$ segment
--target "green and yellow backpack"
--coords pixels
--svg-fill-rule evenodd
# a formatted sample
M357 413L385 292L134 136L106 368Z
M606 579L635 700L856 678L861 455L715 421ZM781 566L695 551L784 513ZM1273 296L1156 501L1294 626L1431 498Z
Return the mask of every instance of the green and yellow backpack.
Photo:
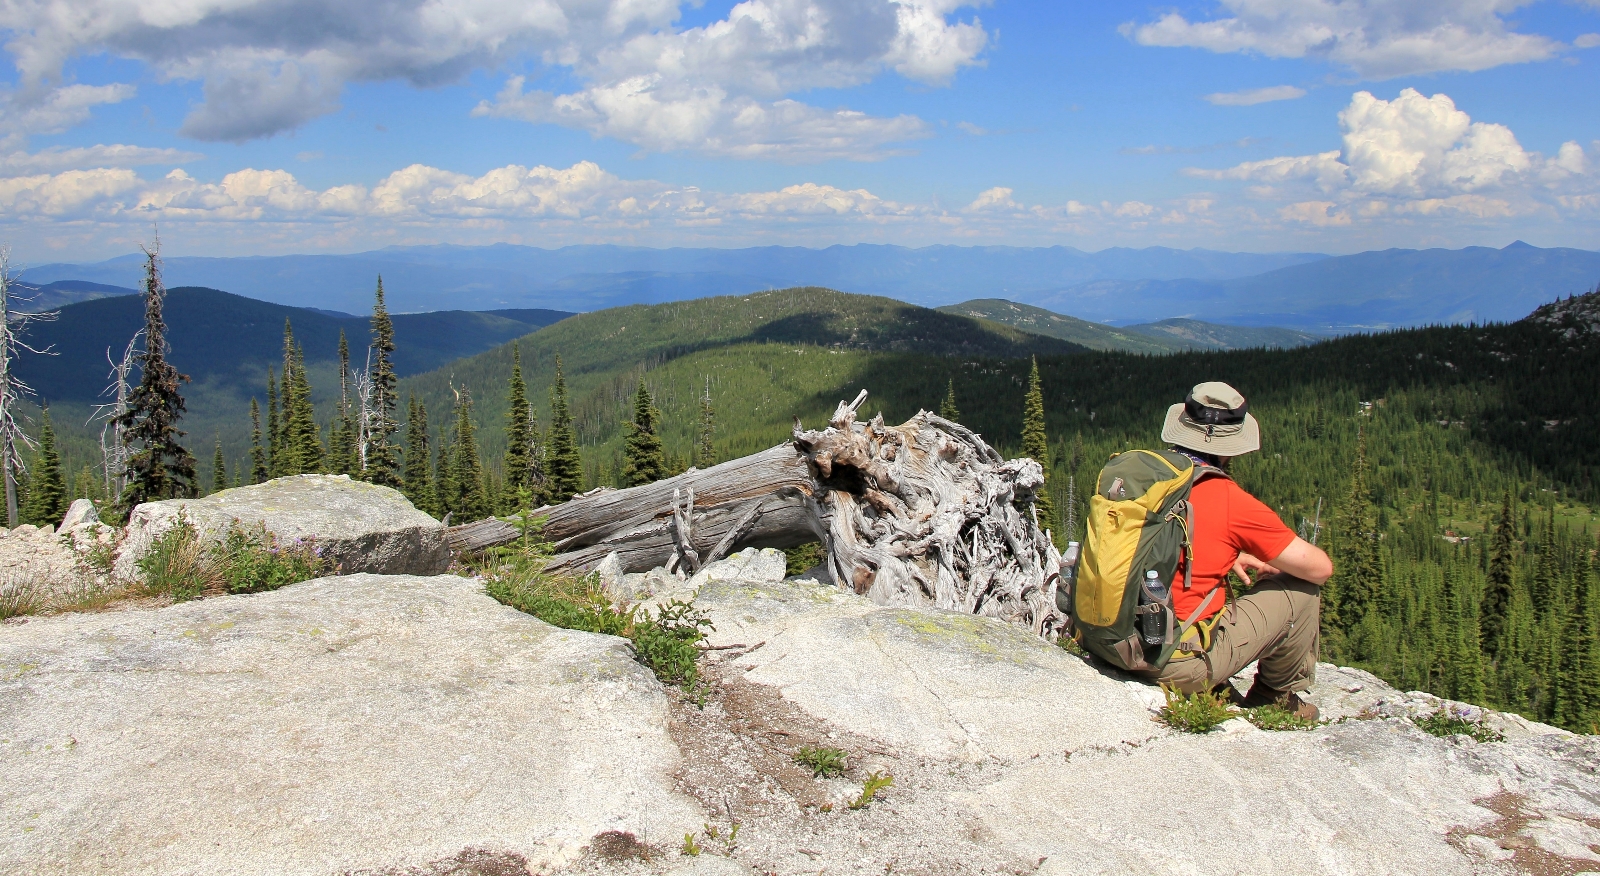
M1202 478L1227 474L1176 451L1136 450L1114 455L1101 472L1087 515L1085 540L1066 605L1059 606L1072 618L1075 638L1086 650L1120 669L1131 671L1160 671L1177 651L1200 652L1209 646L1209 636L1188 636L1197 619L1225 588L1216 588L1180 626L1173 612L1171 591L1180 585L1172 580L1181 559L1192 557L1191 539L1193 512L1189 501L1192 485ZM1159 643L1146 643L1138 624L1142 613L1164 613L1164 636ZM1148 571L1155 571L1168 590L1164 601L1141 601L1140 594ZM1183 589L1189 589L1191 562L1184 562Z

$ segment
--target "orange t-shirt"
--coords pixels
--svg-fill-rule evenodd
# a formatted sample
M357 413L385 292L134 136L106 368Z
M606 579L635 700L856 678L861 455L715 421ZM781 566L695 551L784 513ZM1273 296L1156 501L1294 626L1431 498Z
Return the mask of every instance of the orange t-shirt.
M1183 590L1183 566L1181 562L1171 587L1174 611L1181 624L1212 590L1220 586L1241 552L1247 552L1267 562L1282 553L1296 537L1271 508L1226 477L1208 477L1195 484L1191 491L1194 520L1193 544L1194 564L1190 590ZM1225 606L1223 596L1214 599L1201 619L1209 618Z

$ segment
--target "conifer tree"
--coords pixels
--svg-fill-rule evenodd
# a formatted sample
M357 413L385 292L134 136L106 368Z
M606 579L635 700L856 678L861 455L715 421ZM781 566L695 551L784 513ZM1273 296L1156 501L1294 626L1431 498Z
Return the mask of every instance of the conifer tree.
M1487 696L1483 671L1481 650L1475 621L1465 615L1457 571L1451 567L1444 570L1442 599L1444 603L1443 621L1445 652L1443 662L1451 697L1461 701L1482 704L1486 702Z
M1358 434L1354 460L1351 466L1351 486L1335 526L1337 538L1336 567L1339 571L1336 609L1344 630L1348 632L1356 627L1376 601L1384 578L1377 534L1371 520L1372 496L1367 482L1368 468L1366 435L1364 430Z
M1482 645L1485 652L1492 655L1499 655L1515 593L1514 573L1513 569L1515 541L1510 493L1506 492L1499 521L1494 530L1484 592L1480 607L1480 628Z
M68 504L60 457L55 445L55 434L51 420L48 406L43 406L42 418L38 449L28 486L27 498L22 510L22 515L25 522L41 526L59 524L65 514Z
M176 427L186 409L179 387L190 379L170 364L163 309L165 292L156 251L146 250L146 274L142 293L145 300L145 347L135 358L142 372L140 383L130 392L127 410L113 421L122 428L123 440L131 451L127 463L127 483L117 503L124 512L143 502L193 496L195 492L195 458L180 442L186 433Z
M519 509L524 492L531 498L533 489L533 457L534 441L531 410L522 373L519 344L513 343L513 365L508 387L508 410L506 432L505 481L500 500L502 513L511 513Z
M625 459L622 476L624 487L643 485L667 477L666 462L658 430L661 413L655 406L653 398L641 376L635 397L633 418L627 423L629 431L625 445Z
M431 470L431 453L426 410L424 404L412 396L408 397L408 413L406 429L405 468L401 491L415 507L437 517L442 515L434 495L434 479Z
M436 443L436 462L433 468L434 473L433 492L436 511L441 520L452 512L451 502L455 492L455 479L453 475L453 462L452 443L447 424L440 423Z
M1592 725L1600 721L1600 615L1595 577L1591 573L1588 547L1585 543L1574 564L1569 597L1564 605L1552 718L1557 725L1576 732L1596 732Z
M1035 356L1032 362L1028 389L1025 400L1022 440L1022 454L1039 462L1045 474L1045 483L1040 486L1036 494L1035 503L1040 528L1047 529L1060 529L1048 491L1050 466L1045 424L1041 377Z
M953 384L953 377L948 379L947 393L940 406L939 415L945 419L954 422L959 422L962 417L957 405Z
M397 380L391 358L395 349L393 325L385 304L381 275L378 280L371 323L372 332L370 378L372 386L371 415L364 479L376 484L394 487L400 486L400 460L392 438L399 429L396 420L397 398Z
M459 523L485 518L490 511L486 497L483 472L472 421L472 403L470 393L464 386L457 394L455 432L451 450L451 469L454 491L450 498L450 510L457 512Z
M280 417L277 385L272 367L268 366L267 384L268 414L266 427L268 468L270 477L277 477L282 475L284 449L280 437Z
M348 342L345 332L341 327L338 347L340 395L334 420L330 425L327 469L330 473L343 474L355 474L359 466L356 445L356 427L351 404L351 377Z
M1549 515L1543 526L1538 551L1539 556L1536 571L1529 589L1535 611L1541 617L1554 607L1558 599L1561 582L1560 566L1557 555L1554 515L1554 507L1549 508Z
M262 445L262 435L259 405L253 396L251 402L251 422L252 426L250 455L251 461L250 484L261 483L271 478L267 454Z
M322 470L323 450L311 400L311 389L304 364L303 349L294 343L291 331L286 321L286 360L282 387L283 401L282 440L285 446L284 474L318 473Z
M225 460L221 439L219 437L215 443L213 463L212 493L220 492L228 488Z
M90 499L99 502L102 498L99 480L95 476L92 467L85 465L79 470L73 495L75 499L80 498Z
M557 355L555 381L551 389L552 422L546 464L546 475L549 488L549 502L564 503L583 490L583 469L568 403L567 390L561 358Z
M693 456L693 466L703 470L713 467L717 462L714 444L715 414L709 390L709 377L707 377L703 394L700 401L699 419Z

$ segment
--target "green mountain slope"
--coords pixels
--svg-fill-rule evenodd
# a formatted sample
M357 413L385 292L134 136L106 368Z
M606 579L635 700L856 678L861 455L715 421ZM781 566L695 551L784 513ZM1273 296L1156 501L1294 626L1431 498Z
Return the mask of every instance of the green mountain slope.
M1191 319L1170 319L1118 328L1062 315L1046 309L1002 299L978 299L938 308L943 311L997 322L1023 330L1061 339L1097 350L1155 354L1194 350L1225 350L1258 347L1287 348L1314 343L1321 338L1308 333L1281 328L1220 325Z
M1315 343L1322 338L1308 333L1285 328L1220 325L1192 319L1174 318L1156 322L1127 326L1125 330L1165 341L1175 341L1189 349L1211 349L1224 350L1260 347L1275 348L1291 348Z
M253 395L265 406L266 370L281 368L283 328L287 318L305 354L319 414L330 415L338 392L337 347L340 330L347 334L356 367L362 364L370 329L367 318L338 318L198 287L169 289L165 312L169 328L170 360L192 380L184 389L189 411L181 424L198 455L208 459L213 440L221 437L231 458L242 458L249 443L248 404ZM72 471L98 455L98 426L84 425L110 379L107 351L119 358L129 339L143 324L143 299L131 294L64 305L55 321L35 323L28 329L27 342L51 355L24 354L17 360L16 373L55 409L66 458ZM416 374L493 347L568 315L558 311L522 311L494 314L460 311L394 315L399 374Z
M938 308L942 312L988 320L1026 331L1068 341L1094 350L1145 353L1167 353L1191 348L1191 345L1165 337L1116 328L1063 315L1041 308L1002 299L975 299Z
M751 346L791 350L796 361L851 354L922 353L940 362L950 357L1007 359L1035 355L1070 355L1086 351L1082 346L1000 325L878 297L855 295L814 287L735 295L649 306L637 305L581 314L548 327L520 342L525 374L535 398L547 402L541 390L553 381L555 355L560 355L573 393L575 418L585 442L607 441L621 425L620 403L633 390L640 373L699 352ZM402 392L415 392L434 411L442 411L453 397L452 387L466 386L472 393L483 424L501 423L506 411L505 388L512 360L510 345L506 345L403 382ZM502 438L491 424L485 436L487 453L498 455Z

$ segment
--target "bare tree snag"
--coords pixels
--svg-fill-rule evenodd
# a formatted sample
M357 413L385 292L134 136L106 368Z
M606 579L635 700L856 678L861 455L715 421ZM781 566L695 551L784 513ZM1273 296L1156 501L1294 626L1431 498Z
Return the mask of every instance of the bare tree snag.
M1030 513L1035 491L1043 485L1043 471L1033 459L1006 460L969 429L924 410L901 426L885 427L880 416L863 425L854 419L867 394L863 390L852 403L841 403L824 430L807 430L797 421L790 441L761 453L647 485L577 498L551 509L543 532L556 546L552 570L589 572L614 551L625 573L664 566L690 572L742 547L789 547L820 540L827 552L826 568L834 581L881 604L927 606L1002 618L1054 638L1065 621L1054 605L1062 559Z

